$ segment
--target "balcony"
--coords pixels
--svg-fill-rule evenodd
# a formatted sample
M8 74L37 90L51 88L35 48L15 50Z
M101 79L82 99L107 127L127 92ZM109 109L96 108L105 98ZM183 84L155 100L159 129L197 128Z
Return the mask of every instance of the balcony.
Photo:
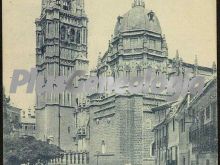
M194 152L200 152L198 153L205 152L217 152L218 147L217 132L217 127L212 123L208 124L207 124L200 127L199 126L195 127L195 126L190 128L189 137L190 141L192 144L193 145L192 150Z

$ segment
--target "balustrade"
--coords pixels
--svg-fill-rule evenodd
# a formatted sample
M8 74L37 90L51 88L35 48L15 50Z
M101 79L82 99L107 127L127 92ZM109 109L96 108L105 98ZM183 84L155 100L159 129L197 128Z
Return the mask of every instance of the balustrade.
M59 158L55 158L49 161L48 165L73 165L77 164L80 165L89 164L89 153L87 152L81 152L79 153L68 153L62 154Z

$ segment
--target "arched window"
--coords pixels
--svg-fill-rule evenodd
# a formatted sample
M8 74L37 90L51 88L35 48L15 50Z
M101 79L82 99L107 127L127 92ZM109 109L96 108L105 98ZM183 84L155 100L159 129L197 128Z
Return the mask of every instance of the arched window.
M60 5L60 0L56 0L56 4L59 5Z
M137 69L137 77L140 77L141 75L141 69Z
M64 40L66 37L66 27L64 26L62 26L60 30L61 40Z
M106 151L105 141L103 139L102 141L102 153L103 155Z
M70 10L71 8L71 1L67 0L63 2L63 9L66 10Z
M210 162L207 158L206 163L206 165L210 165Z
M130 70L126 70L126 77L129 78L130 78L130 73L131 71Z
M154 141L151 146L151 156L155 156L156 152L156 145Z
M81 42L81 38L80 40L81 36L80 30L77 30L76 41L78 43L79 43Z
M99 119L96 119L96 123L98 126L99 122Z
M72 29L70 31L70 40L71 42L75 42L75 31L76 30Z

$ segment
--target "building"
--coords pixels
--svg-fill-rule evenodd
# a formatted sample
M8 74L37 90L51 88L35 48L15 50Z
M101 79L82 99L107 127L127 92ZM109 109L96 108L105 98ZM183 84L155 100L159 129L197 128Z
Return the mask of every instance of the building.
M180 122L173 118L179 110L179 104L183 102L185 103L182 97L178 101L172 100L174 94L169 92L167 86L162 85L156 81L152 83L147 82L149 70L149 68L153 69L152 73L155 79L163 77L164 82L176 77L180 78L187 82L199 76L207 79L216 74L216 64L211 68L200 66L199 67L197 57L194 64L185 63L177 50L175 59L169 59L168 48L165 37L161 29L159 20L154 12L145 8L145 3L141 0L135 0L130 10L123 15L118 17L114 31L107 50L103 56L99 56L96 69L92 70L89 76L79 77L73 80L74 89L79 89L78 95L65 92L59 95L53 94L42 95L37 97L36 120L37 137L42 140L48 140L52 143L58 145L65 150L72 150L64 160L73 160L79 164L85 162L94 165L98 163L104 165L110 165L114 164L121 165L154 165L155 161L160 164L169 163L178 163L179 159L179 148L180 138L174 139L179 136L178 127ZM83 0L74 1L60 0L49 3L43 0L42 7L42 13L40 19L36 21L37 29L37 63L38 73L43 75L46 80L49 76L58 76L62 75L67 76L79 69L87 70L88 65L87 54L87 26L88 20L85 14ZM110 81L109 77L113 78L112 85L116 86L117 81L124 77L128 82L137 81L140 79L145 80L137 85L125 85L121 88L126 92L120 93L116 90L109 89L109 85ZM104 83L88 87L96 89L91 92L80 89L80 85L85 86L86 81L96 76L101 80L105 80ZM188 98L187 91L181 93L184 98ZM160 134L152 132L152 128L160 130ZM163 127L164 123L159 124L165 120L168 127ZM132 90L133 88L140 87L138 91ZM188 82L187 84L183 87L188 87ZM155 135L159 138L155 140ZM171 137L167 137L168 133ZM150 85L152 88L148 89Z
M176 102L168 103L165 104L154 108L151 110L153 111L155 115L155 119L156 123L154 128L153 129L153 130L155 134L155 141L156 161L156 165L169 164L177 164L178 158L178 153L179 135L177 122L174 117L175 113L177 110L179 104L177 100Z
M23 110L22 112L21 125L20 134L18 134L22 137L26 136L30 136L35 137L36 131L36 124L35 111L34 111L29 108L28 111L28 113L25 113L27 112Z
M154 119L158 116L152 110L152 108L165 104L170 96L166 91L158 95L155 91L145 92L128 93L121 95L107 90L100 94L95 93L88 96L89 102L86 109L90 115L89 119L90 127L89 142L90 162L95 165L97 153L101 153L99 160L102 164L154 164L156 156L154 152L155 148L154 134L151 131L152 127L156 124ZM99 58L98 62L97 71L99 77L108 77L110 74L116 81L122 77L129 79L133 79L145 76L149 66L155 70L157 75L163 74L168 80L176 75L183 77L186 70L191 73L189 79L199 75L207 78L215 73L215 69L198 66L197 58L194 64L186 64L180 57L177 50L176 58L172 59L168 59L168 50L166 40L162 33L159 21L154 12L150 10L145 9L145 5L143 1L135 1L129 11L125 14L118 17L113 36L109 44L109 47L104 56ZM174 120L174 128L170 127L167 131L172 132L174 129L173 136L174 139L178 133L178 122ZM172 158L174 161L176 146L178 141L169 140L174 143L169 145L170 152L173 152ZM103 146L105 152L102 154Z
M71 0L60 0L52 1L42 0L42 8L40 18L36 20L36 63L38 74L42 76L46 82L51 75L55 77L60 76L68 77L73 72L78 69L82 69L87 70L88 65L87 54L87 24L88 20L84 10L84 0L79 0L75 1ZM65 92L61 94L47 93L37 96L36 109L36 126L37 130L36 135L38 139L44 140L48 140L52 143L57 145L66 150L73 150L75 146L73 145L73 137L72 133L74 130L72 122L74 106L76 102L74 97L71 93ZM73 84L77 87L77 82Z
M216 165L218 164L218 157L217 148L218 144L217 135L217 94L217 90L216 77L215 77L208 81L200 94L194 96L189 93L182 99L178 101L166 104L156 107L152 109L155 114L155 119L157 122L153 130L155 134L156 150L156 165L168 164L177 165L198 165L202 164L207 165L211 164Z
M217 79L215 78L207 84L203 91L203 93L197 96L193 99L191 104L188 110L189 115L190 115L194 122L192 124L189 129L189 142L191 147L190 154L191 152L191 156L190 158L191 164L212 165L210 164L217 165L218 163L218 128L217 95Z
M3 120L4 134L9 134L13 136L19 136L19 132L21 120L21 116L20 115L21 109L11 105L10 102L10 97L7 97L3 90Z

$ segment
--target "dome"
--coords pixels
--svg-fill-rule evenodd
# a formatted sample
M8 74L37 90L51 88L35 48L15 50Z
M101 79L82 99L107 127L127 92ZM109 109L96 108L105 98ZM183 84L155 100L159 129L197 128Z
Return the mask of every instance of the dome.
M115 35L119 34L121 32L125 32L139 30L144 30L153 32L161 34L162 33L159 21L154 12L150 11L149 11L143 6L132 6L134 7L127 12L127 13L122 16L119 16L115 27L115 32L114 30Z

